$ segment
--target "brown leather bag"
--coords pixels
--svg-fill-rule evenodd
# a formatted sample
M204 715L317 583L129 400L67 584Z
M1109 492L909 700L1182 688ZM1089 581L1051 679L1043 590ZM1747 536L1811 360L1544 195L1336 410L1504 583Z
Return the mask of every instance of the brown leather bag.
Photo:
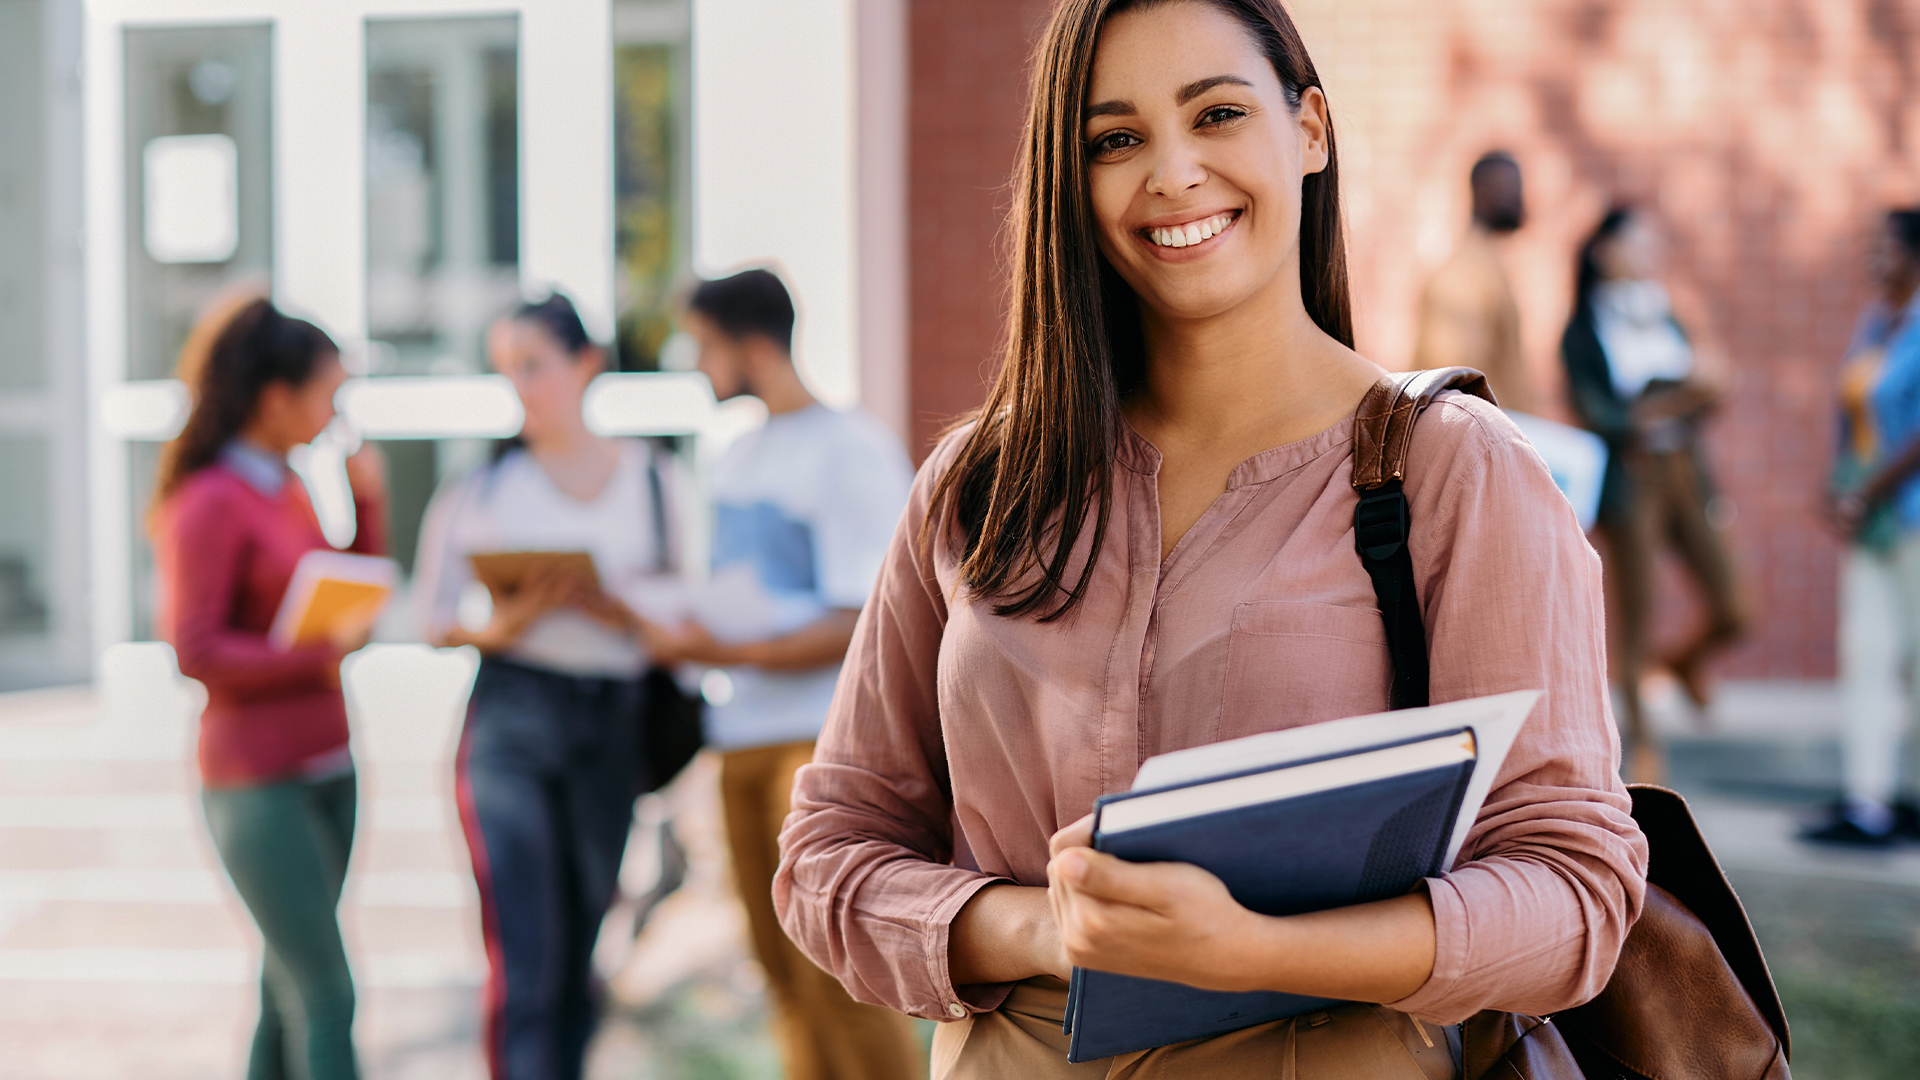
M1471 1080L1788 1080L1789 1031L1773 982L1744 911L1678 793L1650 785L1629 785L1634 816L1650 845L1649 885L1642 915L1630 931L1609 984L1593 1001L1548 1018L1493 1011L1481 1012L1462 1025L1462 1079ZM1454 389L1494 401L1483 374L1465 367L1395 374L1375 385L1356 412L1353 485L1362 498L1355 515L1356 547L1376 589L1393 661L1392 705L1395 709L1427 704L1426 645L1409 552L1410 519L1402 488L1414 422L1440 391Z

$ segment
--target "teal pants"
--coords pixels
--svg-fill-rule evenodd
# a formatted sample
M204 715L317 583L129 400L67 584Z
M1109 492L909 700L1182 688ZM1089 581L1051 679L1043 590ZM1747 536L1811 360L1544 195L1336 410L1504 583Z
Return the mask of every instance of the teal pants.
M353 1080L359 1075L351 1040L355 992L336 915L355 829L356 781L352 774L320 781L289 781L203 792L203 805L217 851L265 941L259 1020L250 1052L247 1080Z

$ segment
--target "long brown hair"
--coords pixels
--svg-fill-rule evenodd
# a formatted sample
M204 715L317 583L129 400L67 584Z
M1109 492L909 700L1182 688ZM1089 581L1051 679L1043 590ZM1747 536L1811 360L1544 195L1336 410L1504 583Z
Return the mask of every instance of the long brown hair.
M970 591L996 600L995 614L1058 619L1076 607L1087 589L1092 554L1069 583L1074 550L1092 517L1091 553L1099 552L1110 515L1107 501L1123 397L1145 381L1145 355L1137 298L1100 253L1087 176L1083 116L1099 31L1109 16L1171 0L1062 0L1036 50L1031 106L1013 184L1015 203L1009 218L1011 296L1001 369L955 460L936 485L922 535L927 540L950 506L966 538L960 573ZM1322 330L1351 348L1353 335L1334 136L1329 121L1326 167L1302 180L1300 283L1305 309ZM1278 0L1190 0L1211 4L1237 18L1272 65L1290 104L1297 109L1305 89L1322 85L1296 28Z
M266 298L257 297L228 303L204 315L189 334L176 373L187 384L193 407L181 432L162 451L155 497L156 507L198 471L216 462L223 447L243 429L253 415L263 389L277 381L297 388L310 379L324 358L338 354L337 347L324 331L310 322L283 314Z

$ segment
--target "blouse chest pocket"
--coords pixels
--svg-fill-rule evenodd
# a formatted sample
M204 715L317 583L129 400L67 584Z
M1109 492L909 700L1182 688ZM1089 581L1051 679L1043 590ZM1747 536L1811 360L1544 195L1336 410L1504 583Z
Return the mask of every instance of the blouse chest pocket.
M1389 702L1390 661L1381 614L1376 610L1304 601L1263 601L1238 604L1232 622L1217 740L1387 710Z

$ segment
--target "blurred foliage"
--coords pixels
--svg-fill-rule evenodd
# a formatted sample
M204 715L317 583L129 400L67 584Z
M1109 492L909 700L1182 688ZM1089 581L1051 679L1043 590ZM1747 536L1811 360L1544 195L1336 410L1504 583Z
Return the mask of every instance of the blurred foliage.
M645 1008L617 1013L615 1019L631 1024L644 1035L648 1051L638 1076L680 1080L778 1080L782 1071L771 1035L766 1002L760 992L744 993L723 982L708 979L685 984Z
M672 330L671 288L685 258L678 241L676 194L675 129L679 120L675 46L666 45L626 45L615 52L616 198L616 247L619 270L617 343L621 370L658 370L660 347Z

